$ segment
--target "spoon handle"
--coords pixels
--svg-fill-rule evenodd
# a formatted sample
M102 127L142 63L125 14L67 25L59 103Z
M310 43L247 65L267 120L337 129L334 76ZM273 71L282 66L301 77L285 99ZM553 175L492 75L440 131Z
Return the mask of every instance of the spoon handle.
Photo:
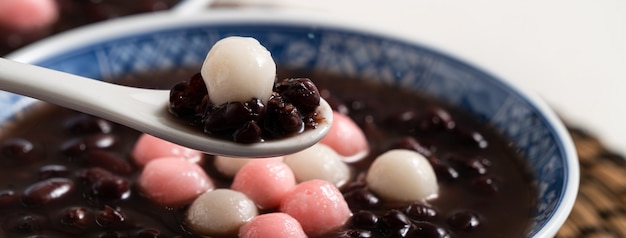
M325 120L315 129L306 131L296 136L283 139L251 144L241 144L209 137L200 130L194 129L173 119L166 109L169 97L169 91L137 88L118 85L91 79L41 67L20 63L2 58L0 58L0 89L38 99L86 113L124 125L169 141L212 154L234 157L269 157L293 153L308 147L319 141L329 130L332 123L332 108L322 99L318 111Z
M155 103L163 103L168 98L166 90L154 90L135 88L118 85L49 69L42 67L25 64L5 59L0 57L0 89L22 95L38 99L72 109L90 114L123 124L127 124L131 120L142 120L136 114L136 106L146 102L138 103L136 96L143 101ZM160 100L154 94L158 91L162 91Z

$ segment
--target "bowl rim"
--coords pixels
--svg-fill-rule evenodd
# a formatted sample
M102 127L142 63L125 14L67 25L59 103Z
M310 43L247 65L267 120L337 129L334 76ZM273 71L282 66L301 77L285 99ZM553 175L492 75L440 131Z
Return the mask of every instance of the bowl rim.
M188 27L209 24L258 23L269 24L278 22L282 25L304 26L311 27L330 27L391 38L411 44L415 44L464 63L494 78L517 93L535 107L545 118L554 131L558 139L562 143L563 153L567 162L567 182L563 199L559 204L553 215L544 226L535 233L534 237L553 237L565 222L573 207L577 197L580 178L580 171L577 153L572 139L563 123L552 109L537 95L523 86L499 77L491 71L481 67L479 63L470 61L456 55L452 52L446 52L446 42L429 42L418 37L410 37L406 34L388 29L367 25L349 18L335 15L325 15L321 12L308 10L280 9L213 9L193 14L182 14L168 11L134 15L88 25L52 36L12 52L4 57L21 62L32 63L45 58L50 58L72 49L76 49L123 36L140 35L144 33L170 29L183 26Z

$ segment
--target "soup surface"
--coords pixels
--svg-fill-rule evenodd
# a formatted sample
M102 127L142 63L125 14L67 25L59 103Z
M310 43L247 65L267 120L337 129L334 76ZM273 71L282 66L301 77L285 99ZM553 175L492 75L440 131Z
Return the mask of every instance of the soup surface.
M507 141L492 129L479 123L464 113L411 91L320 73L279 70L278 78L303 77L311 78L335 110L350 116L363 130L368 139L370 151L367 157L357 162L348 163L353 172L352 180L339 188L353 213L352 219L340 230L322 237L406 237L416 235L427 237L523 237L534 211L536 193L532 177L516 151ZM75 235L85 237L197 237L183 225L185 207L175 208L160 206L139 193L136 182L141 170L132 160L130 153L140 133L131 129L90 116L54 106L46 106L26 117L9 130L3 131L0 142L0 237L43 235L51 237ZM403 204L387 202L368 189L363 176L372 162L378 155L395 148L415 150L425 156L433 166L439 180L439 197L433 200ZM198 70L178 70L128 76L114 80L122 84L142 87L168 89L178 82L186 80ZM213 180L217 188L228 188L232 180L222 175L215 169L212 156L206 155L201 165Z

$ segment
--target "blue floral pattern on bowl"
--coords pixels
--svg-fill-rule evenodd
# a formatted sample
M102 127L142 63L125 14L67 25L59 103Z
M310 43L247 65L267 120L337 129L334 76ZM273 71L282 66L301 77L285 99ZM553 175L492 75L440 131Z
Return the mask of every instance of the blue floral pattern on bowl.
M251 36L256 38L271 51L279 66L294 68L302 68L332 72L369 79L376 79L389 84L396 84L424 92L458 106L473 114L483 121L493 124L516 144L521 152L527 157L538 181L538 209L529 233L530 238L553 216L562 199L568 178L564 146L560 143L554 128L526 98L501 81L465 63L421 46L385 37L342 29L327 27L312 28L275 24L209 24L202 26L165 30L110 40L81 48L37 62L39 65L92 78L108 78L128 73L145 71L157 68L164 69L182 66L194 66L202 62L211 45L221 38L232 35ZM0 113L0 120L14 120L16 113L25 109L36 100L8 93L0 92L0 107L5 108Z

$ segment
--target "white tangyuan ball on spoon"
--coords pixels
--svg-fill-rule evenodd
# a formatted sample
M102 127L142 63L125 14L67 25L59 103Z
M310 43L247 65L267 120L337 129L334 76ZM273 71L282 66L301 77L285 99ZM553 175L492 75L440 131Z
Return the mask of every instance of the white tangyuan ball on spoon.
M245 102L255 98L260 99L263 103L267 102L272 93L276 75L276 65L271 56L270 52L255 39L250 37L238 37L234 36L219 40L209 51L201 69L201 74L207 87L210 101L217 106L229 102Z
M438 185L436 176L434 170L428 161L423 155L411 150L395 149L384 153L377 157L370 167L366 177L366 182L369 188L384 199L397 202L411 202L419 200L426 200L434 198L438 196Z

